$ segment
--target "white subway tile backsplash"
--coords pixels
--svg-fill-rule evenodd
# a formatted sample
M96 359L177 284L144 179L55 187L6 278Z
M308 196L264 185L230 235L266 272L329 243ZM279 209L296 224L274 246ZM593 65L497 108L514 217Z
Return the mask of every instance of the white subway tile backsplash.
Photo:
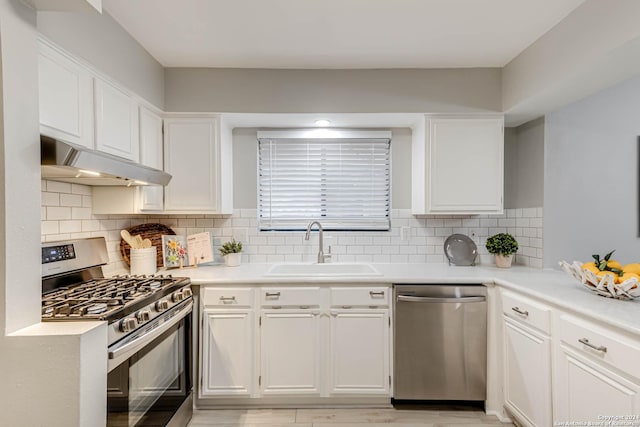
M72 219L72 213L70 207L52 207L50 206L46 208L46 220L68 220Z
M82 207L82 195L74 194L60 194L60 206L78 207Z
M41 205L44 206L60 206L60 195L59 193L47 192L41 192Z
M82 230L82 222L78 220L65 220L63 221L59 221L60 234L61 233L68 233L81 232Z
M41 233L44 237L46 235L57 234L60 232L59 229L59 221L50 221L45 220L41 221Z
M63 193L67 194L71 194L71 184L69 183L60 182L52 181L47 181L47 186L46 190L49 192Z
M195 215L130 216L124 215L93 215L91 211L92 199L91 187L50 181L42 181L42 214L41 232L43 241L51 241L102 235L106 238L109 250L110 264L108 268L115 269L124 266L120 252L120 230L135 225L150 222L159 222L171 228L178 234L189 234L205 231L211 232L216 246L232 238L243 242L245 249L243 262L257 263L272 262L316 262L318 247L318 233L314 230L309 241L304 241L304 232L260 232L257 228L257 211L253 209L236 209L233 216ZM523 209L505 209L504 215L488 215L466 216L444 215L415 217L406 209L392 209L392 229L387 232L324 232L325 253L332 246L332 262L427 263L446 263L443 251L444 239L455 232L471 236L478 246L481 264L494 264L493 256L488 254L484 245L488 236L500 232L510 232L518 240L520 247L516 257L517 264L541 268L543 252L543 208L527 208ZM405 240L401 239L400 227L410 227Z
M85 185L77 184L71 184L71 191L69 191L73 194L76 194L90 196L92 195L92 192L91 187Z
M91 208L75 207L71 207L72 213L72 219L80 220L87 219L91 219L92 215Z

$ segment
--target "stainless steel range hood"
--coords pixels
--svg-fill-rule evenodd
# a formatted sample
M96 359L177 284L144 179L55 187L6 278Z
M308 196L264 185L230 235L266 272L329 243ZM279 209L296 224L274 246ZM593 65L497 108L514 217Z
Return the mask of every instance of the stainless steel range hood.
M41 136L41 173L43 179L97 186L165 185L171 180L171 175L163 171L145 166L108 154L45 136Z

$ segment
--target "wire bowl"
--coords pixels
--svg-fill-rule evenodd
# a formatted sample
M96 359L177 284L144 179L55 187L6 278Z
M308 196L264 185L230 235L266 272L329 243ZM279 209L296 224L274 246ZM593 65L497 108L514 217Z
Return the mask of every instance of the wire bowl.
M630 278L621 283L615 283L613 274L607 274L599 278L592 272L582 268L582 263L575 261L571 264L564 261L558 262L563 270L573 277L590 290L598 295L609 298L624 300L629 300L634 299L640 296L640 288L637 278Z

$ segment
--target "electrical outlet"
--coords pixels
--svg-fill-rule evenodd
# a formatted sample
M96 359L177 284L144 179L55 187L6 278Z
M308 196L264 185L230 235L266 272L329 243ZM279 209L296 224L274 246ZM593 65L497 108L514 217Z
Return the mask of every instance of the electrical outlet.
M401 230L401 240L405 241L410 239L411 228L408 226L402 226L400 232Z

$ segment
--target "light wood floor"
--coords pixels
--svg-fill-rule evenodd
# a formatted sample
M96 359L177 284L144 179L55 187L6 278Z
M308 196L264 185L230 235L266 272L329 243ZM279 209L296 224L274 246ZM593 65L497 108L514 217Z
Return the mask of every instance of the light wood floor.
M461 408L417 408L413 407L398 409L284 409L213 410L195 410L189 427L203 427L207 426L226 427L343 427L351 426L386 427L493 427L499 426L508 427L514 424L502 424L496 417L487 415L479 409Z

